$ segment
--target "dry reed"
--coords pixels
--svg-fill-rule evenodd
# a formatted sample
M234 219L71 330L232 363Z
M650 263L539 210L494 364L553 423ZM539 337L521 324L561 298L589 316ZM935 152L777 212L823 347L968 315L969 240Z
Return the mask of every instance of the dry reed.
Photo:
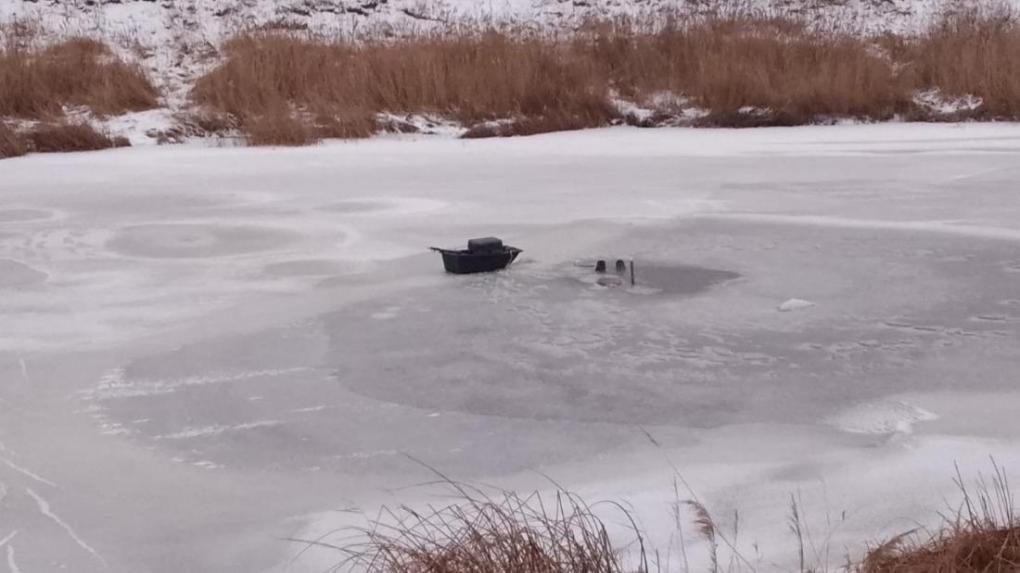
M937 89L949 96L977 96L984 102L975 115L992 119L1020 119L1020 24L1011 11L1001 8L983 12L972 10L946 16L924 33L918 41L906 49L906 73L915 89Z
M1020 522L1016 513L1014 500L1004 470L993 461L994 472L990 484L981 479L975 492L967 487L957 470L956 483L963 495L961 507L945 520L944 525L938 530L921 538L914 532L901 534L873 548L859 566L855 568L855 573L1006 573L1020 571Z
M126 63L115 57L105 45L95 40L83 38L73 38L45 47L41 47L4 29L0 29L0 116L37 119L52 119L62 116L65 106L83 106L98 115L112 115L153 108L158 105L158 93L139 67Z
M41 124L29 130L25 136L28 142L30 151L43 153L52 152L90 151L130 146L129 140L122 137L112 137L97 130L87 123L58 123L54 124Z
M691 103L712 113L706 124L723 125L735 124L735 116L745 116L749 124L788 125L807 123L828 117L852 117L887 119L909 102L909 91L896 80L891 63L875 53L863 39L835 31L816 31L796 22L772 18L738 17L726 19L704 19L691 24L668 25L652 34L640 34L627 27L596 36L593 41L593 58L609 67L609 74L621 95L652 106L651 97L660 93L683 94ZM749 109L755 113L740 113Z
M584 128L623 122L644 126L670 124L734 127L808 124L843 118L878 121L899 117L910 119L1020 119L1020 25L1010 11L987 9L947 14L918 35L874 38L804 24L795 20L741 14L663 19L652 22L595 22L569 33L556 34L519 30L464 30L394 39L323 38L302 30L268 27L243 33L224 44L222 63L196 81L192 95L207 123L241 129L255 145L306 145L324 137L353 138L370 136L386 126L381 114L424 114L458 121L466 127L465 137L511 136ZM138 67L119 60L100 42L77 37L45 48L6 29L0 31L0 117L55 119L68 106L82 106L101 116L157 106L157 93ZM922 91L949 98L972 96L981 102L975 109L949 113L914 99ZM649 112L640 118L622 112L618 99L641 105Z
M640 532L625 510L614 504L632 528L636 560L628 567L612 543L605 525L589 505L575 495L562 491L546 496L535 493L523 496L508 491L491 495L479 488L444 479L442 483L453 488L458 501L449 505L419 509L403 506L397 509L383 509L367 528L355 530L352 537L341 545L333 545L317 540L302 542L334 548L346 556L333 570L349 570L367 573L625 573L647 573L649 569Z
M28 151L27 143L19 134L2 122L0 122L0 159L15 157L25 155Z
M505 31L457 32L392 40L326 39L295 31L254 31L227 42L224 63L196 82L194 100L211 110L238 118L243 130L259 129L254 141L307 143L281 113L305 124L311 137L365 137L377 131L375 119L379 113L428 113L461 121L468 129L465 137L509 136L599 126L625 120L638 125L666 123L686 106L704 110L696 125L735 127L804 124L851 117L874 122L895 117L937 119L913 98L918 91L936 89L946 96L974 95L984 100L975 117L1020 118L1020 26L1011 14L1000 11L949 13L917 37L866 38L835 30L820 30L792 20L742 15L668 20L651 25L626 22L595 23L568 35ZM626 119L613 102L618 96L654 111L654 120ZM278 126L282 133L267 137L266 126Z
M330 42L280 33L253 33L228 42L224 64L198 81L193 93L197 102L240 119L245 130L288 108L294 117L301 117L317 136L365 137L375 132L377 113L433 113L457 119L469 126L496 119L515 118L528 120L520 130L530 133L605 124L617 114L605 97L605 79L598 80L592 64L563 47L536 37L516 37L492 32L459 36L417 38L395 43L379 41L355 44L342 41Z

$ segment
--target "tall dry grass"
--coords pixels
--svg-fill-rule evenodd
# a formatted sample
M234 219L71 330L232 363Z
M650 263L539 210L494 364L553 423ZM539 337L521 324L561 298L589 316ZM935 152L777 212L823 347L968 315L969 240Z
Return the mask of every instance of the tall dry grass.
M615 111L606 99L606 80L591 60L567 45L535 37L520 37L493 32L435 37L420 37L398 42L372 41L357 44L341 40L329 41L273 32L262 32L237 37L225 46L226 62L198 81L193 92L196 102L240 118L245 127L288 109L301 116L316 134L363 137L376 132L375 115L381 112L407 113L428 112L446 116L470 125L494 119L522 118L578 127L600 125L615 117Z
M993 461L994 472L990 482L980 480L976 489L969 488L957 472L956 483L962 493L963 501L959 509L946 518L942 527L925 535L912 532L899 535L872 549L855 569L853 573L1014 573L1020 569L1020 518L1016 511L1016 504L1004 471Z
M740 539L740 514L736 510L724 528L673 465L673 500L668 509L676 527L665 554L658 548L646 546L644 532L624 504L609 502L597 504L612 509L625 545L613 538L591 504L559 487L551 494L520 494L455 482L441 472L411 458L439 476L431 485L447 486L455 501L441 506L382 508L366 527L334 529L315 539L288 539L306 546L294 558L317 546L338 552L338 562L328 571L357 571L363 573L619 573L682 572L737 573L773 569L776 565L765 560L756 540ZM987 479L979 473L975 488L967 486L957 466L955 481L962 502L943 517L943 524L933 530L921 529L905 532L867 550L859 560L845 554L842 566L832 563L833 535L846 518L845 510L836 524L826 515L829 531L816 538L805 520L801 496L791 494L786 528L797 543L790 570L802 573L1012 573L1020 572L1020 515L1004 468L991 458L992 475ZM704 543L696 564L688 560L685 530L696 535ZM656 447L661 447L651 434L641 429ZM675 541L680 555L672 555Z
M40 123L21 130L16 130L0 121L0 159L15 157L34 152L43 153L84 151L91 151L130 146L130 142L125 137L114 137L96 129L88 123L59 121L55 123Z
M25 155L28 151L28 147L26 142L22 136L2 122L0 122L0 159L15 157Z
M225 63L199 80L192 95L198 103L242 119L246 125L288 109L305 119L314 132L337 122L342 114L353 128L338 131L345 136L367 136L374 131L372 119L379 112L439 114L478 128L468 135L515 135L604 125L621 118L611 99L615 93L647 104L659 91L685 95L696 105L713 111L713 121L724 122L748 106L765 111L764 124L800 124L825 116L889 117L909 100L909 92L895 81L891 63L872 52L864 42L843 34L814 32L801 25L774 19L737 17L669 23L653 31L629 23L596 26L564 37L492 31L411 38L395 42L374 40L358 43L277 32L258 32L241 36L227 43ZM509 120L497 125L487 125L493 120Z
M88 123L80 122L62 122L53 124L41 124L30 129L24 136L28 143L28 147L30 151L42 153L88 151L94 151L118 147L127 147L131 145L125 137L114 137L97 130Z
M700 125L729 126L795 125L841 118L881 121L896 117L930 119L931 111L913 100L918 91L936 89L946 96L974 95L984 100L977 117L1020 119L1020 28L1014 15L1001 11L949 13L918 36L871 38L836 30L824 30L787 19L738 15L666 20L652 23L614 22L593 23L577 31L561 35L506 31L464 31L392 40L354 41L316 37L300 31L254 31L227 42L224 63L199 80L192 94L199 105L237 118L243 129L259 132L254 141L306 143L320 137L364 137L377 131L375 119L379 113L430 113L456 120L468 127L467 137L518 135L604 125L625 119L613 100L617 97L640 104L667 118L690 106L704 111ZM303 137L283 115L305 125L308 137Z
M212 122L241 128L256 145L305 145L324 137L365 138L386 127L377 120L382 114L428 114L458 121L468 128L466 137L522 135L606 125L623 121L652 125L681 121L709 126L797 125L847 117L876 122L899 116L914 120L950 117L915 99L918 91L980 98L983 104L966 116L988 119L1020 119L1020 23L1006 9L948 13L918 36L873 38L807 25L796 20L737 14L641 22L595 22L568 33L554 34L520 30L462 30L398 39L323 38L301 30L260 29L244 33L225 43L221 64L197 80L191 95L206 117L222 117ZM65 106L84 106L99 114L115 114L157 106L157 92L138 67L119 60L100 42L79 38L44 47L8 30L0 30L0 117L56 118ZM651 118L630 118L618 103L619 98L650 110Z
M489 493L483 489L442 478L441 482L452 488L457 499L455 503L418 509L404 506L397 509L384 509L366 528L353 531L353 536L340 545L325 543L321 540L294 540L313 546L324 546L338 551L345 557L331 569L373 573L649 573L649 568L640 531L621 505L616 507L630 525L634 537L631 541L635 558L626 564L612 541L605 525L589 505L576 495L562 491L546 496L536 493L522 496L512 492Z
M8 29L0 29L0 116L37 119L54 118L62 115L64 106L84 106L97 115L112 115L153 108L158 105L158 92L140 68L116 58L105 44L92 39L74 38L47 46L41 46L32 40L27 41Z
M919 89L936 88L951 96L978 96L984 101L979 115L989 118L1008 119L1020 119L1020 25L1015 14L1003 7L988 12L966 11L946 16L922 34L918 40L908 45L905 51L905 72L913 86Z
M592 57L606 67L615 87L623 96L649 105L649 97L661 92L684 95L693 104L711 112L709 124L730 124L743 108L756 108L760 112L745 119L751 122L756 116L771 124L803 124L827 117L855 117L885 120L909 103L909 90L897 79L892 65L860 38L836 31L817 31L795 21L771 18L736 17L725 19L705 19L692 24L671 24L652 34L636 33L630 26L597 35L591 41Z

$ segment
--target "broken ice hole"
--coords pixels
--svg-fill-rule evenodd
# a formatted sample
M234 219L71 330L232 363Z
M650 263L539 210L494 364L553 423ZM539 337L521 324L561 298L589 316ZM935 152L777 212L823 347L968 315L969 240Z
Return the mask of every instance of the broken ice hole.
M742 276L737 272L694 265L679 264L657 261L634 260L635 276L635 286L631 289L629 271L630 259L602 258L579 261L575 265L580 272L577 278L581 283L605 288L622 287L639 294L660 294L689 296L703 293L715 286ZM624 262L624 270L616 270L619 262ZM613 273L606 272L611 268L617 271Z

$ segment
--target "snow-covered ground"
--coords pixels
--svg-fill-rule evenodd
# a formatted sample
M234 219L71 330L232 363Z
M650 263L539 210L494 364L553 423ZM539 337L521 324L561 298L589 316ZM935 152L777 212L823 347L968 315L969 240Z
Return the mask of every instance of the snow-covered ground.
M671 514L676 470L725 525L739 509L741 551L763 571L791 569L795 554L786 521L791 494L798 496L819 556L827 546L832 564L869 541L931 521L953 495L954 461L968 474L989 469L989 454L1011 470L1020 468L1020 423L1016 419L1020 324L1020 126L1012 124L843 126L743 131L619 128L499 140L381 138L298 149L215 148L195 145L30 157L0 161L0 570L39 572L321 571L337 555L314 550L291 562L298 547L284 537L310 537L357 518L349 507L372 513L382 504L421 503L435 492L413 486L432 478L404 452L459 478L523 490L549 488L545 475L589 498L628 502L675 571L683 567ZM450 246L491 233L525 250L508 272L464 277L445 275L430 245ZM585 265L597 257L635 259L637 288L600 288ZM695 571L704 549L688 526L682 533Z

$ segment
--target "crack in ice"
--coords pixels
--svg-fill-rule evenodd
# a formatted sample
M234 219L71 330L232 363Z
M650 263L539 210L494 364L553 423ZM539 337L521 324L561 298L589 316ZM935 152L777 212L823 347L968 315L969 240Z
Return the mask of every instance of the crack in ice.
M17 564L15 557L15 551L13 545L6 545L6 557L7 563L10 573L21 573L21 571Z
M28 477L37 482L51 487L58 488L59 486L53 482L15 463L6 457L0 456L0 462L19 473Z
M53 521L64 530L75 543L98 560L105 568L108 567L106 560L93 548L81 538L71 526L56 514L52 510L48 501L39 495L30 488L26 488L26 492L35 500L39 510L43 515Z
M28 371L27 364L23 357L19 355L18 358L22 376L25 382L30 382L30 379Z

